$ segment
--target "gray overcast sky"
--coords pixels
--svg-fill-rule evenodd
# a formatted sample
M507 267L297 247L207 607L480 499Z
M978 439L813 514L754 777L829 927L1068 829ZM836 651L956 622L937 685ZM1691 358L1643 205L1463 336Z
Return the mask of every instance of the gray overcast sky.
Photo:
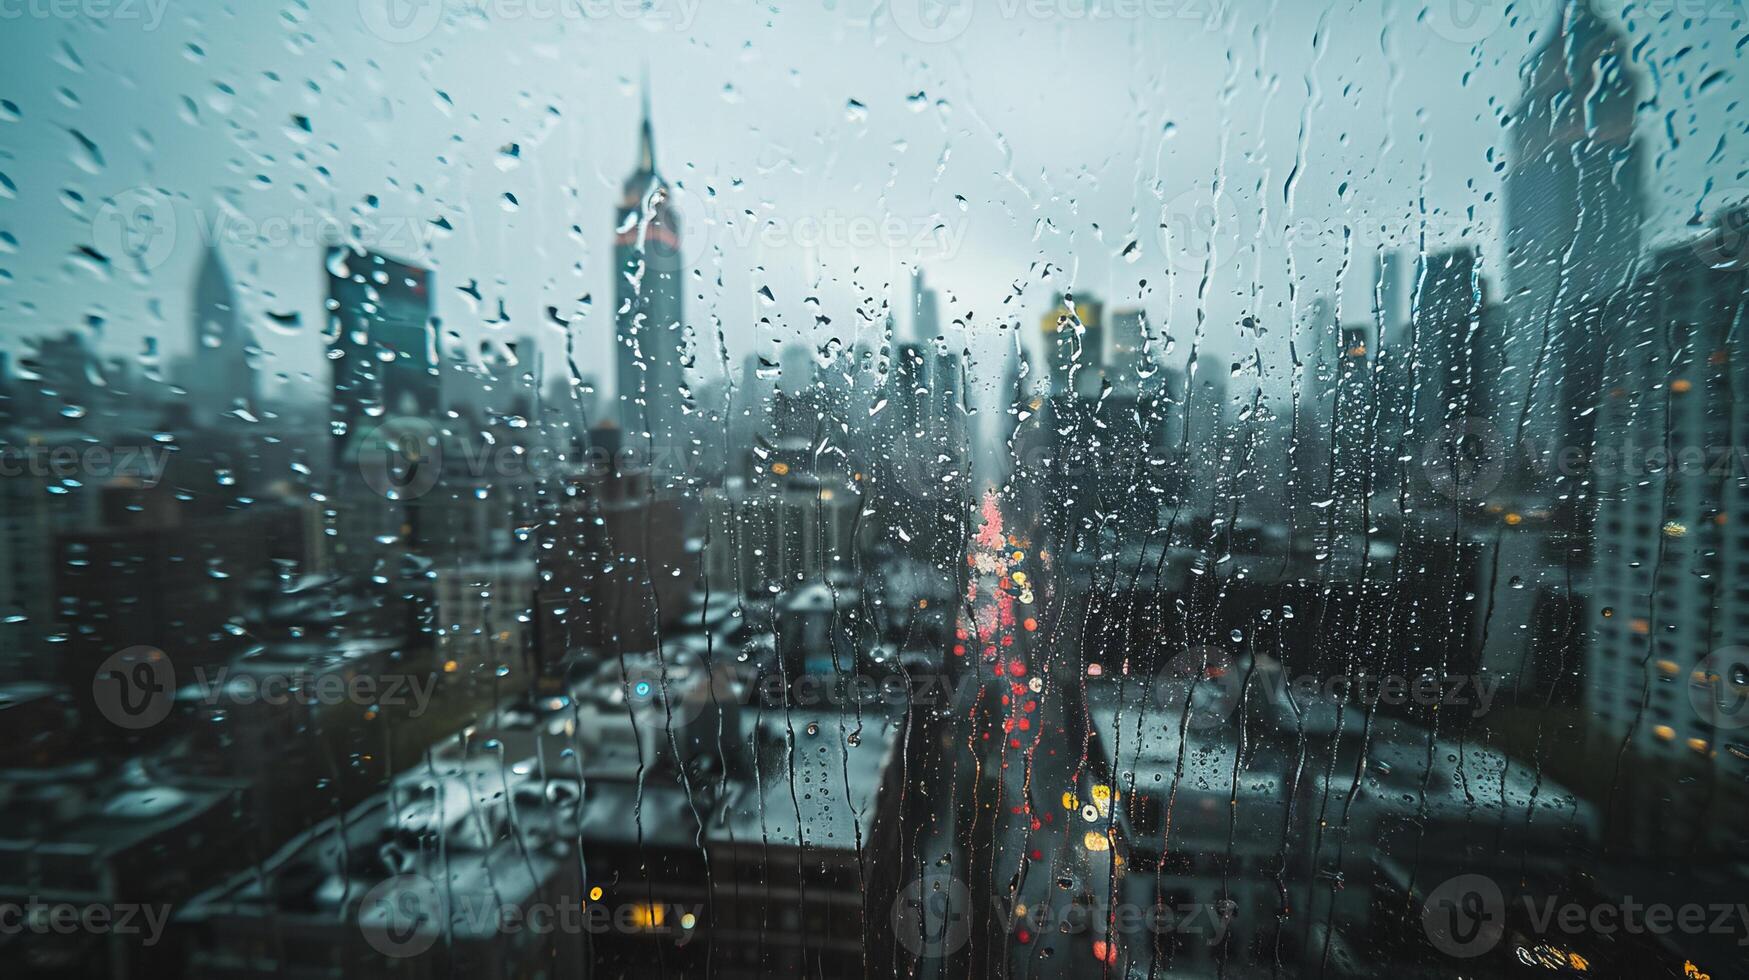
M1212 0L965 0L936 19L915 0L802 0L758 5L728 0L458 0L248 0L81 0L106 20L28 16L55 7L13 0L0 39L0 130L0 231L0 315L6 347L102 314L106 348L133 353L152 335L172 355L188 347L188 304L201 241L217 236L274 372L327 380L319 328L325 285L316 231L376 196L373 241L438 271L440 316L467 344L538 334L550 354L562 344L542 311L594 296L578 329L583 371L611 390L611 212L634 156L640 68L651 75L659 163L688 219L689 320L705 331L719 318L734 358L796 340L867 339L880 301L904 308L907 270L920 262L988 366L1018 321L1031 341L1053 291L1070 287L1150 310L1187 352L1201 306L1211 358L1228 355L1239 315L1256 311L1276 338L1315 294L1341 294L1347 319L1362 316L1373 248L1415 244L1424 196L1432 245L1499 237L1498 181L1521 60L1555 21L1559 0L1520 3ZM1654 235L1675 235L1692 213L1747 194L1741 0L1656 0L1628 11L1645 103L1639 129L1653 155ZM175 234L155 240L147 274L77 260L79 246L115 247L107 199L132 212L146 199ZM1216 268L1205 299L1197 297L1206 221L1217 219ZM455 287L476 279L486 302L479 310ZM1342 227L1358 256L1342 279ZM271 324L266 313L301 313L302 327ZM501 298L511 323L491 326ZM1277 349L1265 375L1286 369ZM428 235L439 216L454 230Z

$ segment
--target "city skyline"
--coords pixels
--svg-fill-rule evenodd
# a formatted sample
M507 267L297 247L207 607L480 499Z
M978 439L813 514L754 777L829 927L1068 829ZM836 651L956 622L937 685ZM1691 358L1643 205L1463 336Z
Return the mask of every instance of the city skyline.
M1068 194L1076 202L1083 196L1103 213L1088 216L1111 231L1095 233L1074 216L1041 209L1036 223L1014 208L1030 200L1034 208L1065 193L1048 189L1058 181L1042 172L1043 185L1016 174L1007 203L1000 194L963 211L950 194L932 188L920 207L868 196L868 177L823 173L820 183L775 180L786 168L763 160L732 138L714 139L743 102L732 101L697 133L712 133L714 150L703 155L691 126L700 110L721 103L723 93L677 89L682 80L657 74L650 81L657 115L667 121L671 179L686 190L675 197L681 212L701 211L714 226L707 244L724 250L724 286L688 303L694 314L716 313L730 345L730 363L769 342L823 343L810 324L779 317L775 330L756 339L747 327L764 314L755 291L763 284L784 298L819 293L837 324L858 324L852 300L872 286L894 311L906 306L911 264L922 264L947 291L951 316L974 315L968 339L981 359L1003 351L1001 323L1029 324L1049 303L1049 291L1073 286L1120 306L1142 306L1178 340L1178 357L1186 356L1193 340L1192 323L1201 310L1211 323L1200 343L1213 359L1225 357L1241 342L1230 326L1247 313L1284 325L1294 318L1285 305L1290 281L1301 312L1314 294L1326 294L1350 308L1365 302L1369 279L1352 271L1368 264L1354 260L1342 289L1324 271L1339 261L1344 212L1349 214L1355 248L1365 250L1379 225L1388 228L1386 244L1414 251L1418 248L1421 175L1428 179L1430 247L1450 246L1468 238L1490 243L1504 226L1491 156L1497 158L1506 148L1504 139L1490 139L1489 102L1501 113L1516 97L1516 68L1548 35L1559 13L1552 5L1529 10L1482 37L1473 57L1465 43L1440 36L1439 25L1403 15L1404 23L1384 24L1393 57L1361 49L1360 58L1399 62L1414 48L1421 64L1444 58L1473 85L1494 78L1500 89L1490 95L1475 92L1470 136L1453 144L1474 148L1468 173L1450 172L1452 154L1430 144L1410 155L1405 147L1361 170L1370 155L1357 140L1363 105L1380 91L1339 101L1328 92L1344 74L1327 51L1314 67L1309 56L1298 78L1316 92L1310 100L1264 99L1270 129L1258 133L1262 155L1254 167L1245 162L1248 122L1223 137L1215 119L1199 119L1196 102L1169 106L1164 112L1118 117L1116 131L1156 164L1157 173L1123 182L1135 190L1103 205L1121 185L1108 180ZM437 299L437 312L467 351L501 338L503 328L487 326L502 303L512 317L513 328L539 338L550 365L563 345L544 310L554 305L566 319L580 318L579 349L611 364L612 318L605 306L614 286L607 272L609 244L599 232L621 177L630 165L639 110L639 62L628 60L618 67L590 68L595 84L554 86L540 105L526 99L525 122L506 118L489 128L482 117L470 128L491 130L430 151L431 158L461 154L471 176L454 190L408 193L409 185L426 183L398 153L383 182L348 195L338 184L286 196L280 181L256 182L258 190L245 191L235 180L213 179L211 192L198 194L141 170L132 174L117 147L129 138L120 133L90 136L97 146L112 148L95 175L79 168L78 154L53 149L70 145L66 133L37 132L43 112L24 113L13 125L50 151L11 163L6 169L14 183L23 178L27 187L72 183L87 201L78 217L39 212L48 195L22 195L14 204L31 223L31 234L64 238L65 246L29 250L24 256L74 255L65 272L8 263L18 298L0 309L26 333L56 333L91 311L106 319L106 348L136 350L143 333L156 333L162 349L175 354L181 346L175 330L150 330L151 314L120 293L133 279L120 255L111 256L107 274L96 276L76 254L78 245L91 246L107 254L119 230L102 208L109 200L131 209L144 202L153 215L168 207L178 240L154 282L179 280L184 266L192 279L197 245L218 243L239 282L241 304L252 328L273 357L264 360L264 381L289 372L296 389L300 373L317 371L320 281L280 260L264 261L269 249L292 247L315 258L327 244L326 235L362 214L381 241L361 243L442 273L449 264L459 273ZM905 143L930 138L900 158L916 156L932 144L950 155L980 146L989 119L979 124L953 112L954 96L969 80L946 78L930 93L930 76L940 68L914 70L916 86L878 103L866 92L865 110L823 105L797 120L820 135L832 130L861 142L876 137L857 133L877 124ZM1263 227L1262 261L1283 271L1269 277L1263 305L1250 298L1236 267L1218 268L1216 285L1205 302L1195 296L1198 262L1178 263L1166 254L1149 217L1163 209L1169 224L1198 226L1217 216L1236 231L1215 236L1225 249L1244 259L1243 245L1261 232L1249 224L1257 210L1278 211L1289 171L1300 185L1319 178L1318 169L1292 165L1307 150L1353 176L1314 195L1311 185L1296 188L1291 211L1270 216ZM1701 150L1691 141L1659 141L1649 101L1639 112L1653 165L1647 189L1655 221L1647 239L1658 242L1686 235L1695 212L1707 215L1729 203L1729 188L1748 184L1749 157L1723 169L1735 177L1702 185L1679 177ZM565 175L566 201L556 208L531 200L506 213L504 195L530 167L556 170L539 148L556 140L576 144L601 146L593 174ZM1647 16L1636 21L1636 70L1643 74L1659 65L1657 53L1677 44L1684 29L1698 34L1689 41L1706 46L1705 18L1683 27L1670 19ZM370 131L315 133L315 116L301 113L288 120L273 157L306 158L343 136L376 146ZM479 302L456 291L478 276L461 274L491 252L492 240L507 249L521 238L540 250L530 260L512 259L504 268L542 270L525 282L522 272L478 281ZM454 109L433 91L403 93L391 103L443 130L483 107ZM1029 257L1065 270L1027 295L1020 310L1004 302L1015 269L1024 267ZM852 278L848 270L862 258L855 250L805 248L805 242L849 238L853 232L880 241L872 283L866 270ZM1325 116L1355 149L1334 155L1315 140L1298 150L1301 116L1313 127ZM200 95L210 69L198 67L186 83L197 107L205 101L214 120L224 117L223 93ZM878 17L864 25L847 9L837 29L853 37L889 35L893 30ZM589 88L612 93L603 113L585 112L580 125L570 107ZM1323 45L1353 43L1353 31L1334 31L1334 25L1352 23L1354 11L1327 14ZM182 320L183 290L173 289L151 299L167 322ZM94 35L92 64L83 71L114 72L114 53L96 57L113 42ZM714 250L687 249L686 267L718 275ZM1400 71L1391 104L1415 105L1415 75ZM811 265L810 250L822 261L834 259L828 278L816 284L797 273ZM1297 279L1282 262L1288 230L1314 245L1295 249ZM565 220L540 219L535 237L504 234L532 220L531 213L549 211ZM510 35L547 25L537 19L510 19L492 28ZM136 111L145 131L177 132L186 119L153 124L152 112ZM406 47L389 43L359 55L368 63L401 55ZM882 238L879 222L889 212L899 215L908 233ZM1248 117L1243 101L1208 100L1224 107L1229 125ZM1014 25L1026 39L1060 24L1021 20ZM1003 237L1029 243L1027 252L1000 261ZM1208 190L1215 173L1222 177L1225 203L1210 208ZM131 189L162 184L174 197L129 195ZM611 369L591 371L606 397L612 397ZM1159 26L1144 18L1134 23L1099 21L1099 29ZM336 41L349 45L369 33L344 31L335 23ZM1133 265L1121 255L1130 240L1137 242L1142 260ZM990 392L999 382L999 372L979 377L978 392ZM1485 266L1505 278L1500 253L1484 255ZM1172 300L1163 297L1168 268L1179 281ZM1698 98L1711 105L1725 95L1715 84ZM700 372L721 371L716 357L700 356ZM187 33L194 44L215 25L203 22ZM50 62L43 79L77 73ZM201 161L190 160L177 171L191 177L201 172ZM957 242L953 255L943 255L933 241ZM739 219L749 207L761 218L761 227ZM1006 140L1017 140L1027 130L1005 125ZM628 25L611 19L595 27L623 31ZM878 318L857 327L857 337L879 327ZM375 209L360 204L367 192L381 200ZM810 139L799 134L779 143L793 147ZM1202 232L1195 232L1188 253L1194 260ZM1106 254L1103 266L1086 258L1089 251ZM1137 293L1135 279L1151 281L1146 295ZM923 113L908 96L924 91ZM243 65L233 65L223 72L248 77ZM81 284L77 293L56 285L64 280ZM776 241L776 248L761 256L761 241ZM1271 62L1278 82L1292 76ZM165 152L177 152L177 142L165 137ZM559 31L578 28L578 23L560 20ZM449 38L449 28L437 28L432 38ZM1475 72L1475 63L1495 66L1491 72ZM1144 188L1150 180L1164 181L1155 192ZM195 109L196 133L207 124ZM195 66L221 56L210 50ZM587 294L595 299L584 308L576 301ZM1038 238L1039 227L1056 227L1046 237ZM812 186L809 198L788 199ZM463 32L454 43L465 44L473 35ZM1736 144L1728 141L1720 145L1728 156ZM817 16L808 14L805 23L816 27ZM934 119L921 133L915 124ZM296 121L307 115L310 131ZM578 280L573 264L586 270ZM176 30L174 19L160 30ZM581 235L565 232L574 223ZM1438 140L1437 128L1424 138Z
M841 0L797 10L739 4L392 0L179 9L28 9L12 20L47 44L0 70L0 680L0 969L48 978L713 977L1651 977L1710 980L1749 972L1749 522L1749 119L1739 118L1749 19L1741 6L1572 0L1265 3L1260 0ZM360 233L343 235L328 211L348 199Z

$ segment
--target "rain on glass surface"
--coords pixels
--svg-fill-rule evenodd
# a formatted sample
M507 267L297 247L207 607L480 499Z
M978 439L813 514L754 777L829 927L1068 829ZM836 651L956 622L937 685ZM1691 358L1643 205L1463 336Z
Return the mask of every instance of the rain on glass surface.
M24 977L1673 977L1749 977L1749 8L1737 0L0 0L0 974Z

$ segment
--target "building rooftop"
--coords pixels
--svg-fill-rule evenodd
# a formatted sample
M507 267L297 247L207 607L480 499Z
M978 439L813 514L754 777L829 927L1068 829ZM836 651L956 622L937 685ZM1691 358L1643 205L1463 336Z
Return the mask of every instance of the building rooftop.
M29 856L36 862L45 862L49 856L65 857L81 875L89 869L89 862L138 846L216 809L234 795L228 788L162 780L142 760L135 760L114 771L95 758L49 769L13 769L0 771L0 819L5 827L0 836L0 878L9 878L22 870L19 863Z

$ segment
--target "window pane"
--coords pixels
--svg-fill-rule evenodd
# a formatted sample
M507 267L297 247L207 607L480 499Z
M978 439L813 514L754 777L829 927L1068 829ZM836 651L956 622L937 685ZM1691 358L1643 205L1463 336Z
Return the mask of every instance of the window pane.
M1748 519L1749 129L1743 107L1749 12L1740 0L851 0L777 5L737 0L0 0L0 732L0 974L74 977L1594 976L1720 978L1749 975L1749 523Z

